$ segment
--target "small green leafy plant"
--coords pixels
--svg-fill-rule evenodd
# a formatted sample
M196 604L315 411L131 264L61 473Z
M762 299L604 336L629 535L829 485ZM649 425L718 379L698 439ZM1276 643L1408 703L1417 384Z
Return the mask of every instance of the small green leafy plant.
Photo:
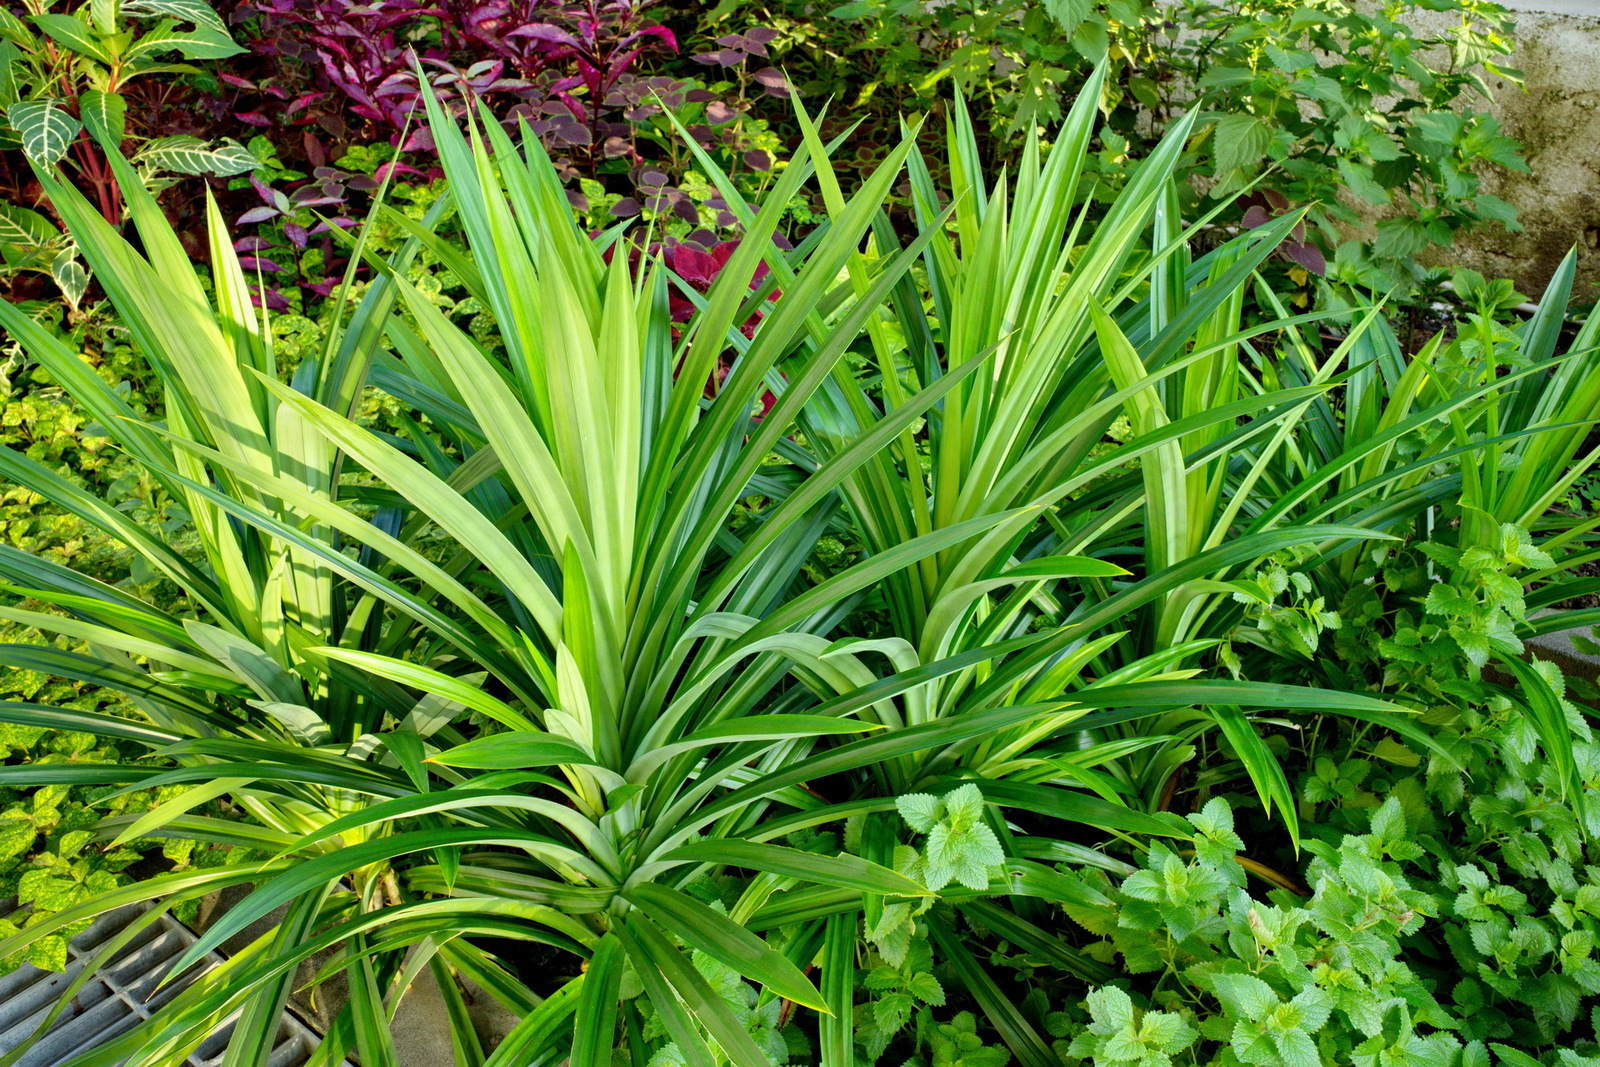
M1486 168L1527 169L1517 145L1482 107L1492 78L1518 83L1520 74L1504 65L1511 50L1511 16L1492 0L1394 0L1365 6L1342 0L1011 0L983 5L861 0L836 7L823 18L803 3L724 0L701 15L709 37L751 20L771 26L779 34L769 45L803 93L838 97L866 121L851 132L860 159L876 158L901 110L941 106L952 85L994 119L980 135L993 162L1013 159L1021 144L1056 122L1093 63L1107 61L1112 73L1100 93L1109 122L1090 161L1098 180L1081 194L1108 198L1125 182L1129 164L1180 116L1199 108L1206 112L1182 164L1186 210L1224 206L1223 221L1251 225L1307 207L1306 222L1283 247L1282 289L1309 297L1319 275L1338 286L1384 292L1419 280L1418 255L1451 245L1457 233L1493 224L1516 228L1514 208L1484 190L1480 175ZM1375 244L1352 239L1361 219L1377 218ZM1440 22L1438 30L1419 31L1416 15Z

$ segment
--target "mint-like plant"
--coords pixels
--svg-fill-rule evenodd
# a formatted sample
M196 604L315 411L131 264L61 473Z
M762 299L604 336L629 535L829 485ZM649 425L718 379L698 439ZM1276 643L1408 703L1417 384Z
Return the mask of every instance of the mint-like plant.
M1174 1057L1190 1047L1199 1035L1181 1015L1168 1012L1139 1010L1125 991L1114 986L1105 986L1091 992L1085 1000L1092 1020L1070 1043L1067 1054L1083 1059L1094 1067L1172 1067Z
M928 794L911 794L896 798L896 806L907 825L914 831L928 835L920 852L907 846L897 851L896 866L901 872L920 881L931 890L939 890L953 882L978 890L987 889L993 869L1003 863L1005 855L994 832L984 823L986 804L978 786L968 783L938 798Z

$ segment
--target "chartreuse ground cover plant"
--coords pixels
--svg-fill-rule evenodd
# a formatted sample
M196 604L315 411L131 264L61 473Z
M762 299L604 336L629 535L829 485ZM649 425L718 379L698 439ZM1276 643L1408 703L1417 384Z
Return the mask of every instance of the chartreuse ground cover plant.
M195 945L188 963L281 905L284 919L118 1039L71 1064L172 1064L237 1010L228 1067L263 1063L290 990L341 973L350 989L315 1062L395 1063L389 1016L424 969L444 990L458 1064L848 1064L895 1049L939 1063L1060 1063L1045 1015L1019 1006L983 956L995 937L1083 991L1117 977L1109 958L1055 934L1060 908L1117 922L1119 899L1071 870L1129 871L1115 851L1215 859L1227 820L1171 815L1148 759L1219 732L1236 762L1231 780L1293 828L1300 808L1252 713L1330 713L1453 763L1404 708L1357 691L1208 677L1206 606L1235 603L1243 573L1272 553L1350 551L1388 536L1357 509L1241 529L1308 410L1349 378L1357 334L1301 382L1266 388L1236 369L1242 349L1316 319L1241 327L1243 289L1297 220L1285 217L1191 262L1172 184L1191 126L1180 122L1096 223L1072 208L1097 118L1097 73L1048 152L1029 151L1013 173L984 181L970 122L957 113L940 148L956 177L940 189L910 133L848 194L813 120L797 108L802 143L758 204L703 158L745 234L704 292L631 248L625 228L584 234L538 141L484 119L462 132L430 97L429 119L451 192L386 260L350 242L377 277L319 352L284 375L271 313L256 309L219 212L210 210L212 275L203 283L150 195L124 182L137 246L48 167L38 176L164 390L165 421L147 422L55 336L9 305L0 321L186 514L195 542L182 550L23 453L0 451L0 471L123 544L184 594L172 610L24 551L0 551L10 618L63 639L0 649L5 664L125 694L135 714L11 701L0 720L147 746L150 757L128 765L86 758L5 768L8 784L167 789L152 811L109 814L94 830L106 847L149 836L227 848L222 861L106 889L0 940L6 957L121 903L152 904L128 934L210 891L246 883L254 890ZM492 315L492 329L462 330L410 276L415 267L450 272ZM466 1018L463 979L523 1018L497 1049L483 1049ZM794 196L812 188L827 206L827 223L791 250L771 239ZM372 387L407 405L398 434L356 417ZM920 211L911 234L890 225L884 204L909 179ZM1481 390L1456 404L1466 433L1482 429ZM465 243L437 236L450 211Z

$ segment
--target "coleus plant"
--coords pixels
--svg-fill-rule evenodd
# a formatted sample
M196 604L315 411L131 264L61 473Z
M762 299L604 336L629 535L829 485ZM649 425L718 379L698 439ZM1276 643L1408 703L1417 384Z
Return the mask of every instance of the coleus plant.
M776 142L745 122L749 100L726 101L693 81L640 72L642 61L677 50L671 30L651 18L652 3L528 0L484 4L406 0L376 5L334 0L300 4L286 0L255 0L236 6L232 16L245 29L259 69L229 70L218 77L239 92L234 117L270 132L258 156L291 159L289 170L258 175L260 202L246 210L241 225L282 218L286 230L260 233L262 240L299 245L296 228L315 227L303 209L349 220L362 212L365 177L349 177L341 154L382 137L407 152L398 163L401 173L434 172L429 127L418 121L419 77L426 77L439 99L456 115L475 102L487 103L510 129L524 122L555 156L573 205L593 226L636 214L679 236L705 226L728 227L734 221L722 198L685 179L688 160L666 111L683 120L697 142L718 147L719 158L764 180ZM746 62L765 53L766 33L755 30L718 51L719 63L772 94L784 92L783 78L768 67L746 77Z
M404 148L427 148L430 136L426 125L417 121L420 102L419 69L426 71L441 100L453 101L457 113L478 100L507 100L537 108L551 100L561 105L579 126L591 127L612 89L643 51L654 48L676 51L676 40L668 29L644 16L651 0L502 0L472 4L459 0L396 0L375 4L338 0L254 0L238 7L235 15L260 19L253 46L259 52L295 60L315 69L326 92L336 94L337 105L382 128L397 141L409 129ZM224 78L240 88L256 88L249 79ZM573 94L582 89L587 104Z

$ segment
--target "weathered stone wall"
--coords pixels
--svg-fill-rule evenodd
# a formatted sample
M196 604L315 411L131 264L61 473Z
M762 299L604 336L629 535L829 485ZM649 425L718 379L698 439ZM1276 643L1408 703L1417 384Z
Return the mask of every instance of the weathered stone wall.
M1510 84L1497 85L1493 110L1508 134L1523 143L1531 174L1500 172L1487 177L1485 188L1517 206L1524 232L1507 234L1499 228L1461 238L1455 251L1435 260L1467 265L1488 275L1513 278L1523 292L1536 297L1567 250L1577 244L1581 258L1580 294L1584 303L1600 299L1600 0L1501 0L1517 17L1517 50L1508 63L1525 74L1525 90Z

